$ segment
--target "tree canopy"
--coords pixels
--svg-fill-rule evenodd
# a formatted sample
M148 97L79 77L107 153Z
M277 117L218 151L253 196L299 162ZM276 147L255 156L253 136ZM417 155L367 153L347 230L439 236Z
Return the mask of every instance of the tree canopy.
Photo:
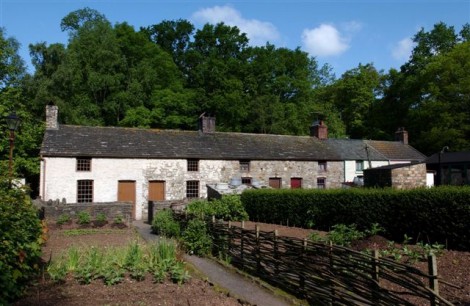
M60 26L69 36L67 44L39 42L29 46L35 73L27 74L22 60L18 54L19 43L0 29L0 115L5 116L14 108L23 119L15 147L15 169L20 175L33 176L39 172L38 156L43 130L44 106L51 102L59 106L60 122L64 124L182 129L195 129L197 119L203 112L217 116L217 130L222 131L306 135L310 124L319 117L325 120L331 137L367 138L391 140L397 127L404 127L409 131L411 144L424 153L429 155L448 145L451 150L470 150L470 25L464 25L459 32L443 23L436 23L431 30L420 29L414 37L415 46L409 60L398 70L378 71L373 63L359 64L337 78L332 74L330 65L320 66L316 59L299 49L280 48L271 44L255 47L251 46L247 35L235 27L224 24L206 24L197 30L188 20L165 21L137 29L125 22L112 25L104 15L93 9L85 8L70 13L62 19ZM0 141L0 152L5 158L8 150L8 139L4 136Z

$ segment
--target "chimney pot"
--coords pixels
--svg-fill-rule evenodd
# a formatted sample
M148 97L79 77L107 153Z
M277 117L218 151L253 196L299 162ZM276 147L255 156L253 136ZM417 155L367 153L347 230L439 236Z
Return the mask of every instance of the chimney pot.
M47 105L46 106L46 129L58 129L58 107L56 106L51 103Z
M395 133L395 140L398 141L402 142L404 144L408 144L408 133L405 129L404 127L399 127Z
M199 117L199 131L201 131L203 133L214 133L216 128L215 129L215 124L216 118L212 116L205 116L205 113Z
M323 120L319 120L315 122L314 122L310 128L310 136L315 137L321 140L328 139L328 129L326 125L324 124Z

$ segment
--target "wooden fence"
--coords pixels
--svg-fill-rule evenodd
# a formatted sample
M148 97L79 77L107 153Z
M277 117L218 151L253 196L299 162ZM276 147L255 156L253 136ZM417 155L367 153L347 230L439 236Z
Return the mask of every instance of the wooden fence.
M213 248L214 255L220 255L230 259L231 264L251 274L259 277L269 283L307 301L313 305L454 305L439 295L439 286L437 274L436 257L429 256L429 272L426 274L415 268L389 259L380 257L378 251L367 254L343 247L311 242L313 241L278 236L276 232L261 232L258 227L254 230L248 230L241 227L234 227L229 223L212 219L209 228L214 241Z

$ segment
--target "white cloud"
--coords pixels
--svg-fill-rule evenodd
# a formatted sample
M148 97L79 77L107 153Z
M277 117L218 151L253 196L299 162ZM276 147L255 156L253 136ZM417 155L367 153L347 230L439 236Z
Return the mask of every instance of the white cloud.
M246 33L251 45L265 45L268 40L271 43L279 39L279 34L275 26L269 22L265 22L254 19L249 20L242 17L239 11L229 6L213 6L215 7L201 9L192 15L192 19L193 19L202 23L207 23L216 24L222 22L230 26L237 26L242 33Z
M392 57L397 60L401 61L405 61L409 59L410 56L415 45L411 38L404 38L395 45L392 50Z
M302 40L303 48L309 53L314 56L332 56L341 54L346 51L349 47L348 40L341 35L341 34L334 26L326 24L321 24L319 27L311 29L305 29L302 34Z

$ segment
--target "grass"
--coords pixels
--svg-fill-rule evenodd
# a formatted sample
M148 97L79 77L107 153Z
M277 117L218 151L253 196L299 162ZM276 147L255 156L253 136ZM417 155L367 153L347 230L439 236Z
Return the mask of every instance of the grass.
M123 231L119 229L69 229L71 230L66 230L62 231L63 235L68 236L77 236L84 235L103 234L111 234L120 233Z

